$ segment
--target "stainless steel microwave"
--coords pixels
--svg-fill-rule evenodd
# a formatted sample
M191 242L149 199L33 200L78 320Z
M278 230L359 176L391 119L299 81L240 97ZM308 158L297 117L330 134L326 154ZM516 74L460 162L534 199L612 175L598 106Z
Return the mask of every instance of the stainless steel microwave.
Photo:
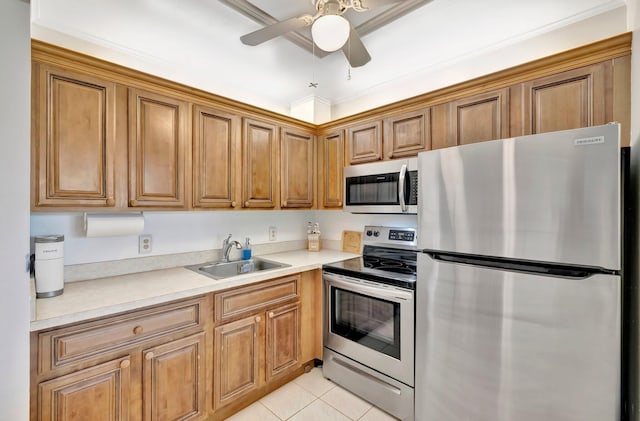
M345 177L344 184L344 210L353 213L379 213L402 214L417 214L417 200L418 182L417 157L408 159L394 160L351 166L344 168Z

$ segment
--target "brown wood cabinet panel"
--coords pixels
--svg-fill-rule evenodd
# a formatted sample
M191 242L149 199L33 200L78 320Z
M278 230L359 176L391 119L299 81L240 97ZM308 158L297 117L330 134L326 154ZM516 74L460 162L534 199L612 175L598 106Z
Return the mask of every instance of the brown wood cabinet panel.
M504 138L509 136L509 90L506 88L457 100L450 103L450 115L449 144L460 145Z
M281 172L281 207L286 208L309 208L313 206L314 196L314 186L315 172L314 157L315 137L311 133L283 128L281 132L280 142Z
M261 387L264 382L261 372L264 362L264 322L261 315L249 317L220 326L215 329L214 354L214 408L217 409L233 402Z
M215 303L214 305L216 322L227 320L261 310L267 307L279 304L299 297L299 275L293 275L244 287L228 290L215 294Z
M391 159L405 157L416 156L419 152L431 149L431 111L429 108L425 110L419 110L389 117L383 120L384 136L384 142L383 149L385 159Z
M144 350L143 355L143 420L148 421L194 420L206 417L205 372L205 334L201 333L196 335Z
M322 271L319 269L301 273L300 285L301 323L302 328L300 341L301 353L300 361L303 363L316 359L322 359L323 308Z
M203 299L194 299L149 310L142 311L111 319L77 325L43 332L38 334L38 367L39 373L45 374L50 371L61 367L73 364L81 360L94 357L124 345L131 345L143 340L183 330L201 329L204 322L205 305Z
M606 62L561 73L523 83L523 115L522 120L523 134L533 134L598 125L606 123L606 104L611 102L611 89L607 87L606 79L610 71L611 62Z
M346 131L347 135L346 141L347 145L347 162L349 165L375 161L382 159L382 122L378 120L348 127Z
M38 420L57 421L120 421L129 419L130 393L130 362L129 357L124 357L47 381L38 384Z
M194 106L193 127L193 207L225 208L236 207L236 198L240 176L240 116L208 107L198 105Z
M114 173L115 155L115 83L92 76L43 64L36 64L33 68L33 124L32 195L34 208L41 207L72 206L92 207L96 206L111 207L115 205L115 177Z
M129 205L133 207L142 206L184 208L187 204L185 196L185 169L187 165L187 132L188 106L186 102L165 96L130 88L129 93Z
M243 207L252 208L274 208L277 202L278 192L278 130L276 126L262 121L243 118Z
M300 364L300 303L293 304L282 306L267 312L266 331L266 381L268 382L273 378L297 368Z
M341 130L336 132L324 135L320 137L318 150L319 186L319 197L320 205L324 208L341 208L343 199L343 188L344 180L343 176L344 162L344 138L343 131Z

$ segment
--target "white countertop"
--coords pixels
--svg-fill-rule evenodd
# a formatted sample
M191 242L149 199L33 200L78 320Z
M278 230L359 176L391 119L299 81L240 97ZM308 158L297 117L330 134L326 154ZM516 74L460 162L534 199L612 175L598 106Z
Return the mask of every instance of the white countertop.
M104 316L207 293L213 291L239 286L287 275L321 268L322 264L348 259L358 255L334 250L323 250L319 252L300 250L260 256L267 259L291 265L284 268L252 273L216 280L181 267L137 273L78 282L66 283L62 295L50 298L35 299L35 319L31 322L30 330L35 331Z

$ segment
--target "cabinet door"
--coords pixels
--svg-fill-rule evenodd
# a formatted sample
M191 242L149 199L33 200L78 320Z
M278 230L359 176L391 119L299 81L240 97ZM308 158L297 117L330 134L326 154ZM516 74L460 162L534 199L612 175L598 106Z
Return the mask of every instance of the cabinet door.
M606 124L606 106L611 103L612 90L608 88L607 78L611 78L611 62L604 62L578 69L542 78L522 84L522 94L524 100L513 105L523 104L522 114L522 134L533 134Z
M430 109L425 109L386 118L383 123L384 133L384 151L385 159L390 159L413 156L416 156L419 152L431 149L430 118L431 116Z
M243 124L243 206L250 208L275 208L277 198L278 176L278 132L276 126L262 121L245 118Z
M38 387L39 402L38 409L38 420L49 421L121 421L129 419L130 391L130 358L125 357L40 383Z
M381 121L371 122L347 128L347 159L349 165L375 161L382 159L382 140Z
M261 315L246 318L220 326L215 329L214 350L214 410L231 403L261 387L264 381L261 377L261 366L263 366L264 342L264 322Z
M115 206L115 181L114 176L115 154L115 83L84 74L45 65L35 64L34 69L33 100L33 181L33 207L66 206Z
M236 206L236 192L240 173L239 169L240 161L238 156L240 151L239 139L240 131L240 118L236 115L203 106L195 106L193 120L193 207L228 208Z
M337 132L325 135L320 138L318 160L320 186L319 191L321 206L325 208L342 208L344 177L343 179L344 157L344 139L342 130Z
M187 103L176 99L131 88L129 94L129 205L133 207L143 206L181 208L186 207L185 193L186 143L187 138L186 133L188 112Z
M281 132L281 146L280 150L281 162L281 206L284 208L309 208L313 206L314 188L314 175L315 171L314 160L314 136L308 133L283 128Z
M449 144L460 145L509 137L509 89L505 88L500 90L480 94L451 102L450 107Z
M201 333L193 336L177 340L143 351L143 417L144 421L181 420L189 420L200 419L206 416L205 373L205 334Z
M268 383L274 377L298 368L300 363L300 303L282 306L267 312L266 336L267 340L266 351L266 379Z

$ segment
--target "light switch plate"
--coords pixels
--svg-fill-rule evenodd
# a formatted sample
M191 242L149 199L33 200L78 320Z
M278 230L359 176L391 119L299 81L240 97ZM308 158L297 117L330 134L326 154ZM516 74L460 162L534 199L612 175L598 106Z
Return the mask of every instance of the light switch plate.
M139 235L139 254L144 254L151 253L152 249L152 235L150 234L145 234L143 235Z

